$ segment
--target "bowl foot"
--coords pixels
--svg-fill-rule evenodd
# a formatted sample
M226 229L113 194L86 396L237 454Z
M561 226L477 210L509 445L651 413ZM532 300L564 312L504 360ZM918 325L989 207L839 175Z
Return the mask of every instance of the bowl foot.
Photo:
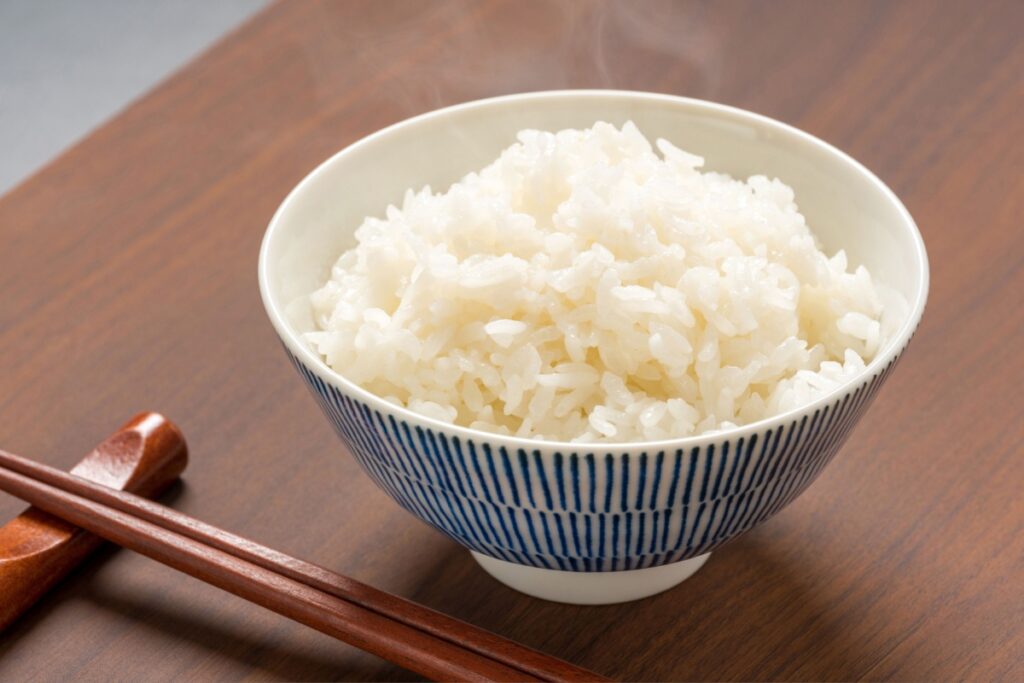
M533 597L564 603L587 605L611 604L641 599L664 591L677 585L695 573L707 560L709 553L675 563L637 570L606 572L576 572L545 569L511 563L471 551L474 558L491 576L508 586Z

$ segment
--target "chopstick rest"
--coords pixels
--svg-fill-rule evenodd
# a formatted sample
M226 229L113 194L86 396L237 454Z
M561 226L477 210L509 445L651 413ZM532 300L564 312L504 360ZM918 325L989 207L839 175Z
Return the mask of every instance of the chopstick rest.
M31 506L0 529L0 631L6 628L101 544L101 539L37 508ZM154 498L169 487L185 469L187 462L187 447L181 431L166 418L156 413L146 412L137 415L100 444L71 470L73 474L106 486Z

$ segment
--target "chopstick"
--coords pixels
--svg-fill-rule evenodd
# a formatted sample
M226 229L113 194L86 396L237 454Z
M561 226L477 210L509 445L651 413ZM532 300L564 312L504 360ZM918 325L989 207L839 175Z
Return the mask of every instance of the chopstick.
M425 607L238 536L141 497L102 486L14 454L0 451L0 489L104 538L435 680L507 680L600 681L606 678Z

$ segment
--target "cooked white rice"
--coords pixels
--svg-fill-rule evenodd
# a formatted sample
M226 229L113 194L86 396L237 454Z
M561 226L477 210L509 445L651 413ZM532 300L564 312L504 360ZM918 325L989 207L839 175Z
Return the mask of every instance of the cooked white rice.
M741 182L721 173L701 173L702 159L658 139L659 156L636 126L598 123L590 130L526 131L488 167L466 177L442 194L408 191L400 208L388 207L385 219L367 218L356 232L357 246L341 255L325 285L311 296L318 330L305 336L331 367L371 392L423 415L486 431L563 441L636 441L688 436L745 424L803 405L859 373L882 345L882 301L865 267L850 270L843 250L829 257L818 248L787 184L759 175Z

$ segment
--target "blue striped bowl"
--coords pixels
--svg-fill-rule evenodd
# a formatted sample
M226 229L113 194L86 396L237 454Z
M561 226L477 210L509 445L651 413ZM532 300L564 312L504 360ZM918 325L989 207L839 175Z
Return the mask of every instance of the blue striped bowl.
M927 293L928 269L923 242L909 214L888 188L856 161L819 140L776 121L720 105L670 96L610 91L569 91L510 96L452 107L396 124L343 150L312 172L286 199L270 223L261 250L259 272L263 301L290 359L339 436L373 481L409 512L471 550L488 573L519 590L547 599L590 604L637 599L677 584L698 569L712 549L778 512L809 486L841 446L895 364L921 318ZM384 402L327 367L300 335L313 326L306 296L324 280L336 256L353 243L352 232L365 215L378 214L409 187L442 187L494 158L520 128L585 127L600 119L620 123L632 118L648 136L664 137L709 159L711 167L744 176L759 172L777 176L796 188L802 210L828 250L844 247L854 263L862 263L908 302L905 318L889 343L861 376L804 408L723 433L651 443L573 444L506 437L443 423Z

